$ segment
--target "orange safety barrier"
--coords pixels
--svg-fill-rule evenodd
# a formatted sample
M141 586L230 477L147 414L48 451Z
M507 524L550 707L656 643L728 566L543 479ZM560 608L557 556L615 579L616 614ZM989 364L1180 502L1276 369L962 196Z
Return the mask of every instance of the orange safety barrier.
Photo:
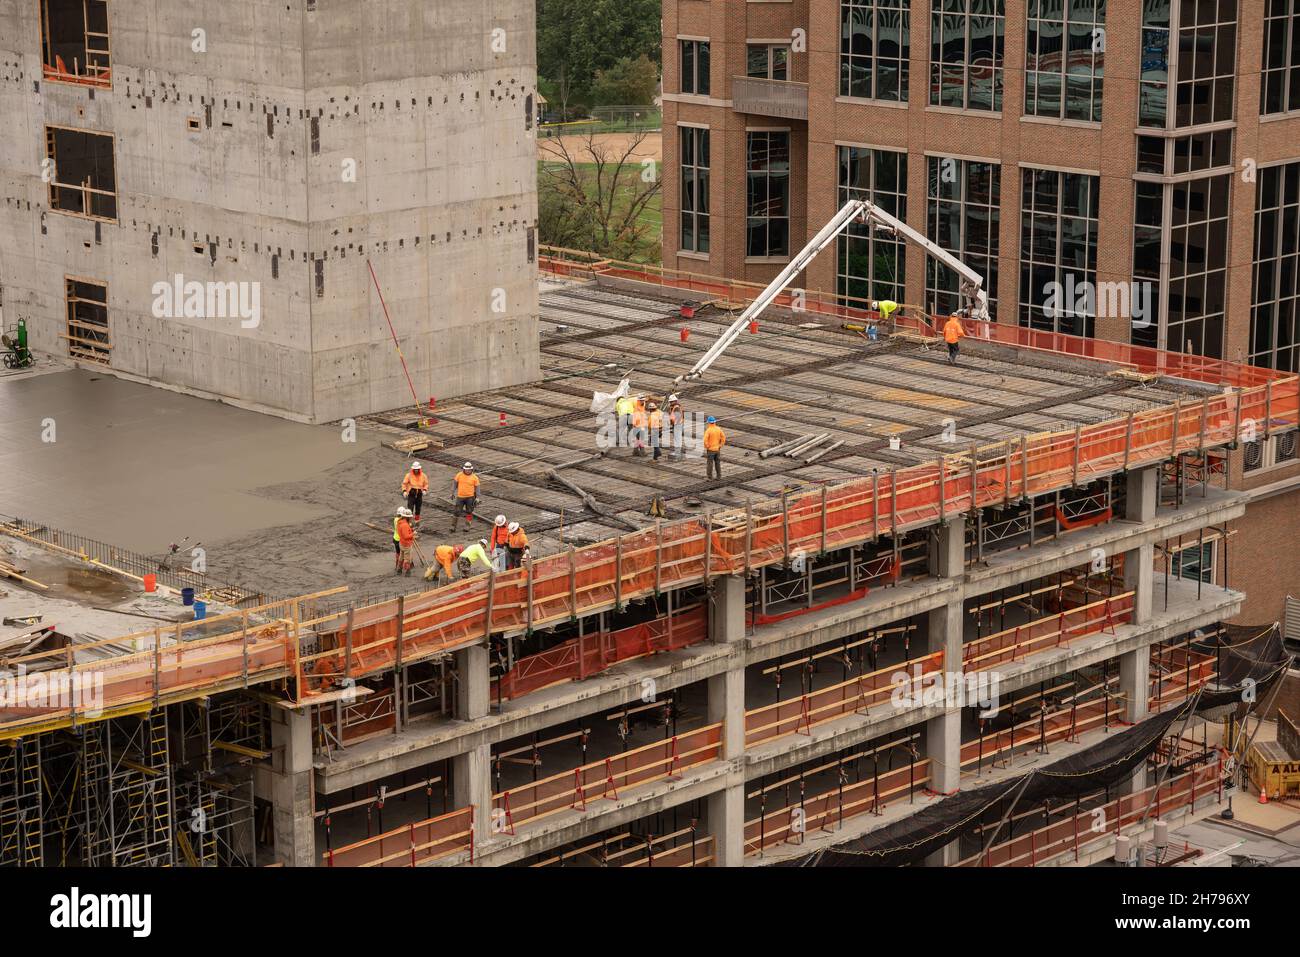
M998 664L1017 661L1047 649L1064 646L1078 639L1110 630L1131 620L1134 593L1129 591L1056 614L1028 622L964 644L962 649L963 671L969 672L980 671Z
M371 837L322 854L322 862L329 867L412 867L467 850L473 855L473 807L466 807L439 816L401 826Z
M1221 798L1222 766L1217 756L1208 763L1133 794L1120 797L1098 808L1083 810L1064 819L995 845L987 851L961 861L957 866L1032 866L1072 852L1077 860L1081 851L1103 842L1109 842L1125 828L1139 823L1145 817L1150 822L1172 811L1194 807L1196 801L1212 793ZM1106 822L1107 829L1099 833L1092 826L1097 819Z
M188 644L171 665L155 669L152 652L75 666L81 676L101 673L108 688L104 709L146 707L156 698L196 697L238 683L290 677L299 703L362 677L480 642L489 634L524 632L649 597L667 589L709 582L712 577L785 562L797 551L816 554L862 543L1023 496L1042 495L1133 467L1162 462L1173 456L1235 441L1250 420L1259 434L1300 421L1298 378L1223 362L994 324L978 330L984 338L1115 362L1131 360L1136 368L1203 380L1237 383L1239 390L1058 433L1044 433L946 455L934 461L757 503L750 509L685 519L585 547L538 558L513 571L483 575L439 588L312 620L284 619L257 628ZM14 736L15 728L41 722L71 723L78 709L54 707L33 715L7 706L0 711L0 738ZM31 691L32 674L16 681L18 700ZM302 653L304 636L319 640L320 651ZM55 671L39 676L41 683L68 677Z
M615 631L594 633L575 638L542 652L519 659L511 671L496 681L498 698L511 699L564 681L579 680L602 671L615 664L656 653L679 649L703 642L708 638L707 611L703 604L694 608Z
M513 835L517 825L569 809L585 809L588 802L604 798L617 799L620 791L662 779L679 777L687 769L721 759L722 723L716 723L567 770L538 781L505 790L494 796L494 828Z
M924 657L903 662L794 698L746 711L745 747L795 733L810 734L813 727L847 715L865 713L871 708L889 699L897 686L893 680L895 674L904 673L910 682L918 672L922 676L942 670L944 654L942 649Z
M835 788L803 800L800 805L777 809L745 823L745 855L750 856L779 843L802 844L808 832L814 829L829 831L846 819L874 811L906 798L929 783L929 759L921 759L910 765L894 769L874 778Z

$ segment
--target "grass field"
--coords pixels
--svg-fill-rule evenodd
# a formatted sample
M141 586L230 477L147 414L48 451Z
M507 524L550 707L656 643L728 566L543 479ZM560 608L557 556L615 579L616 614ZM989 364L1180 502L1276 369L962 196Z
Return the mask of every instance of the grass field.
M662 193L658 192L651 198L637 218L638 223L647 227L644 237L629 257L635 262L659 263L661 259L662 225ZM622 212L641 193L643 184L641 178L643 167L639 163L625 165L622 171L618 193L615 199L615 209ZM576 164L588 196L594 198L596 191L596 164ZM548 165L562 170L565 164L542 161L539 165L539 191L547 188L548 178L544 170ZM607 180L613 173L607 171Z

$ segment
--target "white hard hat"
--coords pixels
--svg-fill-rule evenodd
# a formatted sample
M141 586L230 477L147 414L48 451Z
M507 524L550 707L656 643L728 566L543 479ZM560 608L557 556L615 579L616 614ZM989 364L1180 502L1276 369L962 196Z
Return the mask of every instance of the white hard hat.
M399 508L398 513L399 517L412 517L413 515L412 510L404 506Z
M417 471L421 470L421 464L417 461L412 464L411 468L413 471Z
M674 394L670 394L667 401L672 402L679 401L678 395Z
M506 524L506 516L503 514L498 514L495 519L495 525L501 526Z
M463 471L473 471L473 466L472 462L466 461L463 466Z
M519 522L511 522L508 527L508 532L513 533L519 530Z
M480 545L486 548L489 544L487 539L480 539L479 542Z

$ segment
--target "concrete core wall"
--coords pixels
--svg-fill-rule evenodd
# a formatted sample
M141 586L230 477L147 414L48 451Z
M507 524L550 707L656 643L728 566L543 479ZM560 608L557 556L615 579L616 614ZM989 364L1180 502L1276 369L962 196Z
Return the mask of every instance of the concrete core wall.
M411 393L365 262L373 261L420 402L528 381L539 376L535 266L529 261L530 233L536 222L535 142L526 107L535 87L535 7L524 0L372 0L238 0L216 5L187 0L109 3L113 88L97 89L42 79L41 0L0 0L0 116L10 135L0 139L0 288L6 325L25 318L35 350L67 356L65 275L107 283L111 371L318 423L411 403ZM113 135L118 216L99 220L52 210L43 166L47 125ZM186 282L241 283L261 309L257 325L158 307L156 284L179 276Z

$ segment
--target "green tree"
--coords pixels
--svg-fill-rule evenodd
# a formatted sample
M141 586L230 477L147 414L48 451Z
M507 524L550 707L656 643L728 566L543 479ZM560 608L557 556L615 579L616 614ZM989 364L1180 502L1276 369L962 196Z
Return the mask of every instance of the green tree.
M607 69L598 71L592 85L592 100L594 105L649 105L654 102L659 80L659 68L645 54L635 58L623 58Z
M660 0L537 0L537 50L539 75L554 84L559 100L555 105L566 111L575 103L590 103L597 72L612 68L618 61L645 56L654 64L659 64L662 39Z

